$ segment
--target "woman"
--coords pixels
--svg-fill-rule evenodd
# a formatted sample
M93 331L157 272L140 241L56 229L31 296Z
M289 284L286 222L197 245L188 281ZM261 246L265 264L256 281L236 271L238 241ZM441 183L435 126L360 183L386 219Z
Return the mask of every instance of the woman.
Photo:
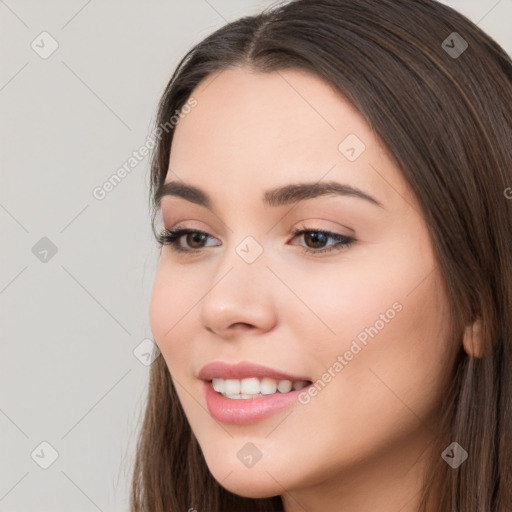
M160 138L152 160L152 200L162 231L155 233L162 247L150 307L151 327L162 356L152 364L148 401L138 446L133 483L131 511L257 511L503 512L511 510L512 358L512 61L502 48L465 17L450 8L429 0L296 0L226 25L194 47L178 66L161 99L157 122Z

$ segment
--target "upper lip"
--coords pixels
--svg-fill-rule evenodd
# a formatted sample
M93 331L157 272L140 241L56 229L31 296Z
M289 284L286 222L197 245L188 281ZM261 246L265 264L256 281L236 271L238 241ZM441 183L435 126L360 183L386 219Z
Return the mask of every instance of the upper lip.
M293 375L264 366L247 362L240 362L235 364L231 364L220 361L215 361L204 366L199 373L199 378L203 380L209 381L214 378L231 379L242 379L252 377L264 378L265 377L272 378L276 380L305 381L311 381L308 377Z

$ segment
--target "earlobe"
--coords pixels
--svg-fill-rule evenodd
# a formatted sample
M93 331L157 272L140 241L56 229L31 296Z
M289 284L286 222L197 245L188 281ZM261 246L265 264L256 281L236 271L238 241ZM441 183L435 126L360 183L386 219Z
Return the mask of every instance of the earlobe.
M484 354L483 345L481 322L480 316L470 325L466 326L463 337L463 345L466 353L472 357L478 358L482 358Z

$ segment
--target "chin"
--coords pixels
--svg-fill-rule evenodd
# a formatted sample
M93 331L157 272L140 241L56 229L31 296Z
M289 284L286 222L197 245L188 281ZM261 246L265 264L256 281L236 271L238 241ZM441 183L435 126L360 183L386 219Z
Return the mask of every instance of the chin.
M259 476L257 477L248 475L235 477L232 475L222 483L219 482L220 485L230 492L242 497L255 499L262 498L269 498L281 494L283 488L267 475L266 475L266 481L261 481Z
M271 471L267 472L266 467L262 464L257 470L256 466L249 468L244 467L237 459L233 468L233 464L219 463L207 464L212 475L219 484L231 493L247 498L267 498L282 494L283 488L283 483L277 481L270 475L274 474Z

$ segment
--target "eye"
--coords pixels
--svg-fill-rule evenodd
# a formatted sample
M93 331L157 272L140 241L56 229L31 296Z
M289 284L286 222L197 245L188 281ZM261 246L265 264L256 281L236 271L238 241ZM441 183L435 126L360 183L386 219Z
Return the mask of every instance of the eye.
M356 240L352 237L320 229L301 227L292 231L293 239L302 236L307 246L303 248L303 252L312 254L323 253L341 250L353 244ZM206 232L177 226L170 230L164 230L158 237L158 241L160 245L170 245L173 251L183 253L191 253L198 252L206 246L205 242L214 238ZM186 247L181 244L182 237L186 242ZM336 243L328 244L328 240L332 240Z
M293 230L294 238L302 235L307 246L310 244L314 247L303 247L303 253L324 253L334 251L338 251L348 247L356 241L355 238L340 234L320 229L301 227ZM334 244L326 245L329 239L334 240Z
M207 233L202 231L185 228L181 228L178 226L170 230L165 230L159 235L158 239L159 245L170 245L174 251L186 253L200 251L204 246L204 242L209 238L213 238ZM183 247L180 242L184 236L189 248Z

